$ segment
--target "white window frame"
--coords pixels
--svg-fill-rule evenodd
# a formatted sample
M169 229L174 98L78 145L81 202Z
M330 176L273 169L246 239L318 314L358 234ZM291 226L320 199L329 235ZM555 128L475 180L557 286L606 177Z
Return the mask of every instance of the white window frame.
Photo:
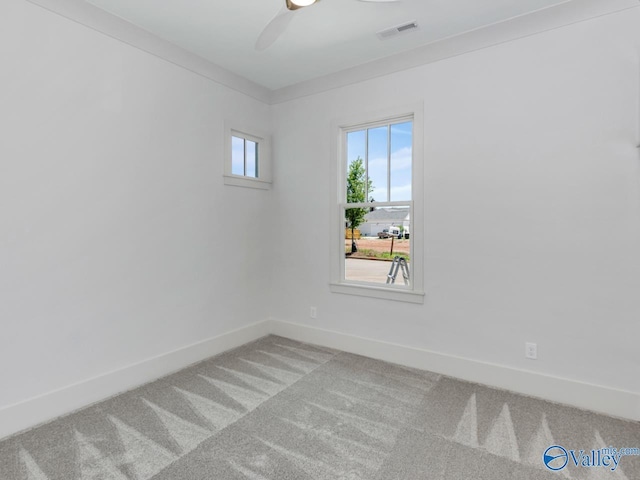
M332 150L335 156L332 163L332 179L331 202L332 206L331 239L331 273L330 290L335 293L347 294L414 303L424 303L424 184L424 104L421 102L416 104L369 113L365 113L332 122ZM396 122L395 121L413 120L412 143L412 197L411 201L383 202L387 205L410 206L411 224L411 281L409 286L380 284L360 282L345 279L344 228L344 212L345 206L356 208L365 204L346 204L346 174L347 170L346 137L348 132Z
M225 125L224 138L225 146L224 153L225 157L224 164L224 181L225 185L236 186L266 190L271 188L271 141L270 136L258 130L244 126L240 126L226 122ZM258 148L257 161L257 165L258 177L253 177L242 175L237 175L232 173L232 137L236 137L251 141L256 143Z

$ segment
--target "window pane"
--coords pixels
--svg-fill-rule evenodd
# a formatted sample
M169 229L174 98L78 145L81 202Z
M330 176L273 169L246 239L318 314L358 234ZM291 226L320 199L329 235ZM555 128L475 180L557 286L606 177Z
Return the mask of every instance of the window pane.
M365 177L365 172L366 166L364 162L366 155L366 130L347 133L347 203L363 202L366 201Z
M410 285L410 258L412 237L411 232L410 209L408 205L400 207L379 207L373 210L348 208L344 211L345 238L344 242L345 254L345 280L381 284L392 284L398 286ZM353 228L353 239L351 233Z
M250 177L257 178L258 174L258 167L257 163L258 159L258 144L252 141L246 140L246 176Z
M387 186L388 172L388 125L383 127L373 128L368 130L368 173L370 184L369 200L373 199L376 201L388 201L388 190Z
M391 126L391 148L390 171L390 201L403 201L411 199L412 143L412 132L413 122L405 122L407 123L396 124Z
M365 161L366 151L365 147L366 143L366 132L364 131L352 132L347 135L347 153L348 157L347 168L347 203L366 202L366 165Z
M244 139L238 137L232 136L232 174L245 176L244 161Z

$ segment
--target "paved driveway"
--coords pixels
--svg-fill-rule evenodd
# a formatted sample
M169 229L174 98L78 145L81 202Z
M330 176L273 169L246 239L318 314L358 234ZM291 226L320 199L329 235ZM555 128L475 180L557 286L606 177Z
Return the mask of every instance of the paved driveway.
M390 261L385 261L345 258L345 276L347 280L361 281L385 284L392 264ZM401 271L399 271L395 283L402 286L404 283Z

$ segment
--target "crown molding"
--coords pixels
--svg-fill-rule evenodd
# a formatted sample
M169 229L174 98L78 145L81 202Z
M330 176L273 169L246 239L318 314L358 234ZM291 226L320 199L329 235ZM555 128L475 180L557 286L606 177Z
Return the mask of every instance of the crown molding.
M82 0L26 0L31 3L188 70L235 91L242 93L266 104L277 104L342 87L494 46L624 10L640 7L638 0L567 0L566 2L449 37L414 49L275 90L270 89L221 67L165 40L145 30Z
M78 0L26 0L31 3L119 41L139 49L206 78L228 88L239 92L265 103L270 103L271 90L254 82L221 67L156 36L148 31L84 1Z
M519 39L628 9L640 7L638 0L568 0L567 2L485 26L431 43L409 51L397 54L337 72L272 91L271 103L276 104L350 85L378 77L413 68Z

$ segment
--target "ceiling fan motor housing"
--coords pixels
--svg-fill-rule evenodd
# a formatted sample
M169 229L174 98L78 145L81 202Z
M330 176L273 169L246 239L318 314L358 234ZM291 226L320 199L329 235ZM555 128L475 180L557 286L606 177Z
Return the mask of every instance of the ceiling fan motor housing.
M296 2L296 0L285 0L286 5L287 9L291 10L295 10L309 6L315 3L320 0L315 0L310 2L307 0L304 5L297 4L300 3L304 3L301 1Z

